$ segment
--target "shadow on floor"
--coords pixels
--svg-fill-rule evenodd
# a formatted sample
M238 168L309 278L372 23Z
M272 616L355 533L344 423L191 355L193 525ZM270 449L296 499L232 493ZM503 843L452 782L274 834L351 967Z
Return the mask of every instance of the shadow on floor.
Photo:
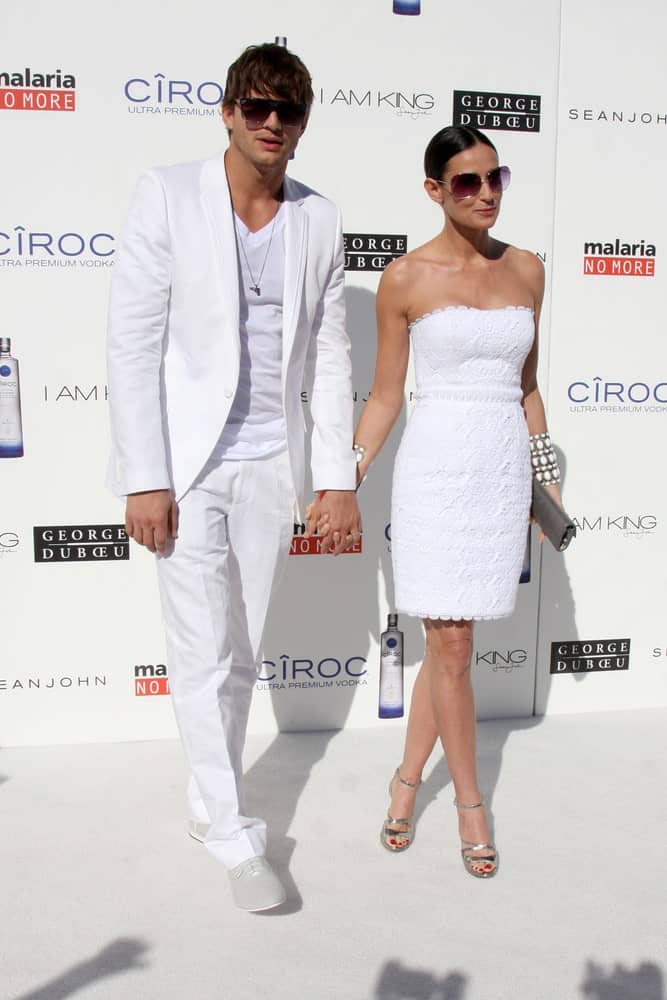
M634 970L629 969L617 962L609 971L590 959L586 964L585 975L580 987L581 996L590 1000L665 1000L663 972L657 964L645 960ZM437 974L403 965L399 960L390 960L381 968L371 1000L465 1000L467 977L457 971L447 973L440 979Z
M339 730L322 730L313 732L281 733L276 735L271 745L251 767L244 778L246 804L251 815L263 815L268 823L268 838L267 853L278 870L287 890L288 900L282 907L269 911L272 916L301 909L301 896L288 868L295 846L294 838L287 836L300 798L309 779L312 769L326 754L329 742L338 735ZM277 787L282 791L276 795Z
M590 959L586 966L585 976L580 988L582 996L590 1000L665 1000L663 972L657 964L647 961L642 962L634 971L617 962L609 971Z
M87 986L93 982L129 971L146 968L148 963L143 959L149 945L144 941L136 938L119 938L108 945L91 958L79 963L56 978L36 989L18 996L13 1000L63 1000Z
M440 978L427 971L419 970L402 965L400 961L388 961L381 970L373 995L373 1000L463 1000L467 979L460 972L451 972Z
M505 746L513 733L538 726L543 722L542 717L531 716L523 718L488 720L478 723L477 758L479 782L483 795L488 818L493 831L494 824L493 798L501 773ZM438 742L430 759L437 758L436 762L420 788L415 807L414 819L416 823L448 786L453 801L454 791L446 761Z

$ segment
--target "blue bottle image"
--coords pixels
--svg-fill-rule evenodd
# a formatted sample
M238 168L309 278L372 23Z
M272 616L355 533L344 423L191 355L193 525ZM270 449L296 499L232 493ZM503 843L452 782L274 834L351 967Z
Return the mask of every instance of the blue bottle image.
M7 338L0 338L0 458L15 458L24 456L20 398L19 368L17 360L11 356L11 340Z
M379 708L378 713L378 718L399 718L404 716L404 666L403 633L398 628L398 615L391 612L388 616L387 629L381 634L380 643Z
M393 0L393 13L400 15L418 15L421 13L420 6L421 0Z
M530 582L531 578L531 525L528 526L526 545L524 552L524 556L519 583L525 583Z

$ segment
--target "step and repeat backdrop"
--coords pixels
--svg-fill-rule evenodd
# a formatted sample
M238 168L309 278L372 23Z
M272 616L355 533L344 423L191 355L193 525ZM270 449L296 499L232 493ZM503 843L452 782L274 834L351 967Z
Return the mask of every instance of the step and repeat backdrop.
M646 707L667 704L667 636L661 611L665 592L663 440L667 421L667 376L661 260L667 241L667 212L658 181L667 145L662 0L644 0L637 6L553 0L470 1L462 14L443 0L341 0L314 5L301 0L258 0L248 5L193 0L187 10L169 0L120 1L107 11L73 0L67 12L37 0L26 14L16 6L5 16L0 72L3 185L0 200L0 609L0 741L5 745L158 738L175 735L153 557L125 538L123 506L104 489L108 433L105 339L106 308L117 240L137 176L146 166L209 157L227 145L219 111L227 67L246 45L281 38L304 59L313 76L316 104L289 172L335 200L342 208L346 238L346 292L357 414L372 384L375 349L374 295L384 265L439 232L442 217L423 192L422 152L433 133L450 122L475 125L488 133L513 172L496 235L539 255L546 265L547 290L540 330L540 382L565 474L564 497L580 531L565 558L532 538L527 547L528 572L512 619L478 624L472 668L480 717L532 718L547 713ZM269 621L250 725L256 731L403 725L378 718L379 639L392 609L390 486L393 456L412 406L413 374L409 372L404 413L360 493L365 532L358 550L333 560L295 530L288 569ZM420 622L403 617L407 699L424 649Z

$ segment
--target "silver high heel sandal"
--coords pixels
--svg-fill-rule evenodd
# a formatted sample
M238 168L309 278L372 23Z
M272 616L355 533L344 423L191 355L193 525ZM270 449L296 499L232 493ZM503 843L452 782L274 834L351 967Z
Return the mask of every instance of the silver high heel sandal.
M393 818L388 811L387 817L383 824L380 836L381 843L387 850L396 853L406 850L411 844L414 838L414 825L412 821L412 816L405 818ZM414 783L407 781L401 777L399 768L397 768L389 784L389 796L392 797L394 780L398 779L401 784L412 789L417 789L421 783L421 779ZM405 828L399 830L391 828L399 825Z
M475 843L461 838L461 842L465 845L461 851L462 860L466 871L474 877L479 878L489 878L496 875L499 865L499 852L493 843ZM483 806L483 799L478 803L470 805L462 803L455 798L454 803L457 809L476 809ZM473 854L477 851L485 851L485 854Z

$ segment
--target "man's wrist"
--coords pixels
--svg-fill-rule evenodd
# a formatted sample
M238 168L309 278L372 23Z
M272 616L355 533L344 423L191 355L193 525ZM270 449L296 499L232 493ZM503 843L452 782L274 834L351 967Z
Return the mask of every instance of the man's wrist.
M329 489L323 489L316 491L317 496L320 500L328 493L348 493L352 494L356 491L350 488L350 489L331 488Z

